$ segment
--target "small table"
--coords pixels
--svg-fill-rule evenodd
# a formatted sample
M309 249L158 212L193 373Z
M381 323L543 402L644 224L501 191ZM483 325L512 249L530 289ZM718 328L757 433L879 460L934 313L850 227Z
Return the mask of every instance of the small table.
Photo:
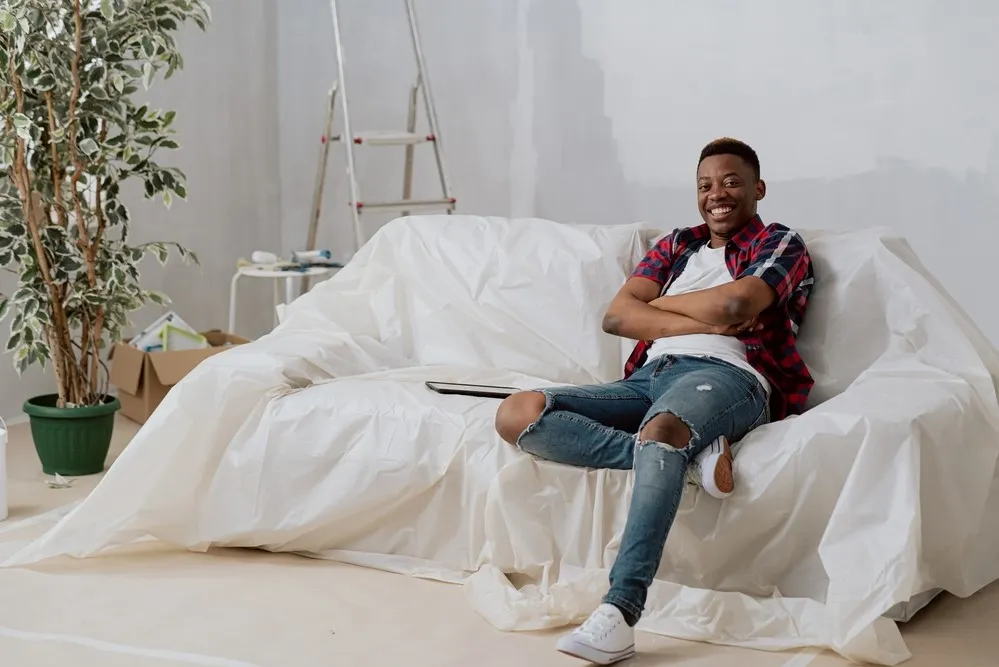
M319 266L301 270L277 270L253 267L242 267L237 270L231 281L230 291L228 332L233 334L236 326L236 311L238 291L238 285L241 278L262 278L274 280L274 290L275 308L274 317L275 327L279 322L277 308L282 304L280 292L280 281L285 280L285 292L284 305L290 304L296 297L295 292L295 280L323 276L339 271L340 267L326 267Z

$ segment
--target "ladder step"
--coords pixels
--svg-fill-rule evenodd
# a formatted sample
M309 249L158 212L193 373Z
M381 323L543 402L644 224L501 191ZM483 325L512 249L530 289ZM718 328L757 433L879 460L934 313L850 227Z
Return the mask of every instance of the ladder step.
M359 202L356 205L359 212L365 210L396 211L408 211L434 209L439 209L452 210L456 205L456 198L449 199L429 200L405 200L386 202L377 202L373 203Z
M431 134L422 134L404 131L380 130L371 130L373 131L356 132L353 137L353 142L359 145L382 146L390 146L411 145L434 141L435 137Z

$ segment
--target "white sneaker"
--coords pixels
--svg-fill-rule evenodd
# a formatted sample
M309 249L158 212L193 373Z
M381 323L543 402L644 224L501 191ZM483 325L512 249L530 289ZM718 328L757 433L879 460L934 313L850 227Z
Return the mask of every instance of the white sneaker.
M622 613L617 607L606 603L600 605L583 624L572 632L559 638L556 647L560 652L601 665L608 665L631 657L635 654L634 629L627 624Z
M728 440L724 436L720 436L694 458L688 466L686 479L688 483L700 486L710 495L716 498L724 499L730 496L734 490L733 456Z

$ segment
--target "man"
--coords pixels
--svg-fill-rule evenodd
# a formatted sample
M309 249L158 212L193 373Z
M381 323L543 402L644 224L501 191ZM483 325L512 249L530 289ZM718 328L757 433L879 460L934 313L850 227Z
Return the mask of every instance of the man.
M813 283L811 261L801 236L780 224L765 225L757 215L757 202L767 194L756 151L740 141L726 138L713 141L702 150L697 170L697 202L704 225L675 231L661 240L647 255L610 304L602 325L606 332L640 341L626 364L624 380L603 385L546 389L512 395L499 406L496 430L505 440L538 457L581 467L635 469L634 490L619 552L610 574L610 588L601 605L578 629L558 640L558 650L600 664L610 664L634 655L634 625L638 622L678 508L686 476L691 473L713 495L724 497L733 490L731 443L767 421L802 412L813 381L794 344Z

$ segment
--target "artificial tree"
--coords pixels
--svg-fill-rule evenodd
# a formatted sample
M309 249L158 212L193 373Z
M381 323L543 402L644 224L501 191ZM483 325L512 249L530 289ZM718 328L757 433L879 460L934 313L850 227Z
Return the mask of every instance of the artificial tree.
M162 152L179 147L173 137L174 112L152 108L137 98L160 74L168 78L184 64L173 35L188 20L204 29L210 18L208 7L200 0L5 0L0 9L0 268L17 273L17 288L6 296L0 293L0 319L11 316L11 332L6 348L20 373L30 365L51 363L57 386L56 408L97 406L108 400L108 375L101 352L120 339L130 313L148 302L166 303L166 296L140 286L138 264L149 253L164 263L172 247L186 260L197 260L188 250L174 243L129 243L130 216L125 185L130 180L141 182L146 198L160 197L169 208L172 198L186 198L185 174L156 160Z

